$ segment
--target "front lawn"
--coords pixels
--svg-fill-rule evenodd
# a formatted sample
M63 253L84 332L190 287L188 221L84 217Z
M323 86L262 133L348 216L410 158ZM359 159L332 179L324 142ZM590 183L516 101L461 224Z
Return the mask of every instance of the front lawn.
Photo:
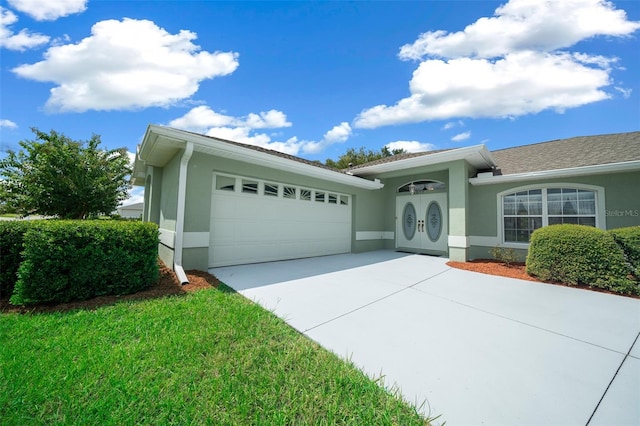
M141 301L126 301L92 310L28 314L0 313L0 416L3 425L64 424L138 425L143 424L261 424L270 425L299 424L416 425L429 423L418 415L415 408L399 400L355 368L295 331L274 315L221 285L218 289L211 288L184 295Z

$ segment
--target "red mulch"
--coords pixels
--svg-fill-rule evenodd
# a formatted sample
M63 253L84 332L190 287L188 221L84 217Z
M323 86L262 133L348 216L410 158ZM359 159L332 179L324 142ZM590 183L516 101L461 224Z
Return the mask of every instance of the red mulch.
M465 262L448 261L447 265L454 268L472 271L487 274L514 278L543 283L570 287L618 295L628 297L640 299L640 296L616 293L611 291L595 287L590 287L586 285L573 285L548 281L543 281L531 276L526 273L526 267L525 263L515 263L508 266L497 260L481 259Z
M8 298L4 298L0 299L0 312L36 313L41 312L55 312L75 310L81 309L92 310L102 306L115 304L116 302L130 300L139 300L150 299L168 296L182 295L207 288L217 287L220 283L215 276L202 271L190 270L185 272L190 282L185 285L181 285L174 272L160 261L160 271L158 281L146 289L133 294L118 296L100 296L84 301L79 301L56 304L46 304L31 306L14 306L9 304Z

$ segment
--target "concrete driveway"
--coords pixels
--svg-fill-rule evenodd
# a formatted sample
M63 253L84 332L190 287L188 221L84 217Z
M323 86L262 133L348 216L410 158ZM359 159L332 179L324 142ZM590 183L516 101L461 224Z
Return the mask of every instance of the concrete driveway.
M385 386L397 385L407 401L423 404L423 413L442 416L434 423L446 422L450 425L626 425L640 425L640 300L576 289L480 274L449 268L446 259L384 251L220 268L209 270L222 281L287 321L292 326L339 356L350 359L371 377L384 376Z

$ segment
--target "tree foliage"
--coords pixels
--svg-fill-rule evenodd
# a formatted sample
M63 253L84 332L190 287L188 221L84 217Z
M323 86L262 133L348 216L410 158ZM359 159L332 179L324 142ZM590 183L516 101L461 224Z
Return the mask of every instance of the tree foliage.
M46 133L32 127L36 140L18 142L23 149L18 152L9 151L7 157L0 161L0 202L22 214L36 214L71 219L81 219L100 214L109 214L115 210L119 203L125 199L130 188L129 176L132 172L126 149L104 150L99 148L101 141L99 135L93 135L89 141L75 141L56 131Z
M379 151L368 150L362 146L357 150L354 148L349 148L345 154L341 155L337 161L328 158L325 163L327 166L339 169L344 169L395 155L407 153L405 149L396 149L390 150L386 145Z

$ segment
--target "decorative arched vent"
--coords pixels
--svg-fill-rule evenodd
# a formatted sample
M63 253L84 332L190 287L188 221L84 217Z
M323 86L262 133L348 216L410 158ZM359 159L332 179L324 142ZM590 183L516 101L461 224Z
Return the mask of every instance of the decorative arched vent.
M447 186L443 183L438 181L424 180L414 181L407 183L403 186L399 187L397 192L402 193L412 193L410 194L427 192L431 191L444 190Z

